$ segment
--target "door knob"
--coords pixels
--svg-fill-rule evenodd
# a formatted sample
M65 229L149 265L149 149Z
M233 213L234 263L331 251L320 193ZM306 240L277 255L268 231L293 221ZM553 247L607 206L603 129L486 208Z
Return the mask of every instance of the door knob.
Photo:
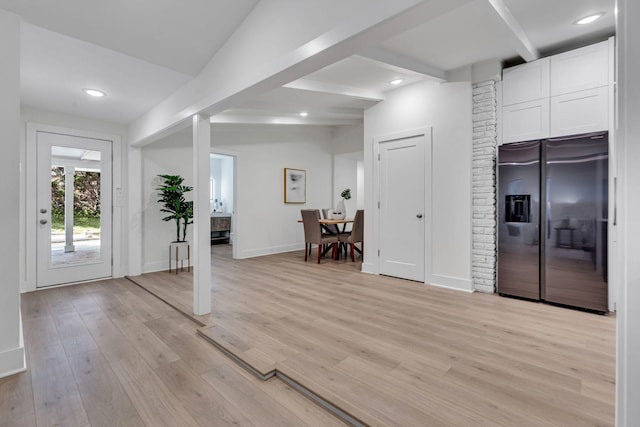
M40 213L43 214L47 213L47 209L43 209L45 208L41 209L40 208Z
M421 218L424 216L420 213L415 216L420 219Z
M40 224L46 224L47 222L47 220L46 219L42 219L38 222L40 222Z

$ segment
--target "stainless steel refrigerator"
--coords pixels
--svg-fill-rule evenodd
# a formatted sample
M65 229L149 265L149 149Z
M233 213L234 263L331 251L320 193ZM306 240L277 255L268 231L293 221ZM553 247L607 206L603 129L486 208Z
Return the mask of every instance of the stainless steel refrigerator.
M497 290L500 295L537 300L601 312L608 312L607 267L608 169L608 134L604 132L577 136L501 145L498 149L498 271Z

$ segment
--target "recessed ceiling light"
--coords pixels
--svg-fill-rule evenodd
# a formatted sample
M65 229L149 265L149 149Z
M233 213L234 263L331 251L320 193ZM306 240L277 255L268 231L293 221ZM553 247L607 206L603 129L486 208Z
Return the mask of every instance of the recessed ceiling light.
M584 25L589 24L594 22L600 18L605 14L603 13L597 13L582 18L575 22L574 23L574 24L579 25Z
M392 85L398 85L403 82L403 79L395 79L388 82Z
M83 89L83 92L88 95L94 97L103 97L107 95L103 92L99 90L94 89L90 89L86 88L87 89Z
M307 117L308 116L308 112L304 111L300 112L299 115L303 117Z

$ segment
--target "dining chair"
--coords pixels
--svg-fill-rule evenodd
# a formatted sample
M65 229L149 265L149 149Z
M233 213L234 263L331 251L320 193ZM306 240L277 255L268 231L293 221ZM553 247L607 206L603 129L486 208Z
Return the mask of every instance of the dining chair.
M317 262L320 263L320 261L324 245L328 244L332 244L332 255L335 260L337 253L338 239L338 235L331 235L323 234L319 220L320 216L319 211L314 209L305 209L301 211L305 236L305 263L307 260L308 256L311 252L312 245L314 244L318 245L318 253Z
M350 245L350 251L352 262L355 262L355 243L361 243L361 251L363 251L363 236L364 214L364 210L357 210L355 215L353 224L352 229L350 234L341 234L338 236L341 243L345 243Z
M325 225L324 228L330 233L328 234L333 234L337 235L340 234L340 230L338 226L339 225L332 224L328 224L330 225ZM322 211L322 215L324 219L331 219L329 215L329 210L331 210L327 208L323 208Z

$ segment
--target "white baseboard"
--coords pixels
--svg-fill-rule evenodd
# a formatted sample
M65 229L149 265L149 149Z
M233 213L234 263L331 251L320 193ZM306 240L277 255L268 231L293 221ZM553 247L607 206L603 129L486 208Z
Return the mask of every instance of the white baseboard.
M165 271L169 269L169 262L167 261L158 261L156 262L149 262L144 264L142 270L142 274L151 273L161 271Z
M472 281L469 279L464 279L456 277L442 275L432 274L431 279L427 284L434 286L439 287L472 293L474 292Z
M256 249L242 250L239 255L239 259L243 259L276 254L297 251L304 251L304 244L295 243L297 244L293 244L285 245L263 248Z
M26 361L24 347L20 347L0 352L0 378L6 377L21 372L26 371Z

